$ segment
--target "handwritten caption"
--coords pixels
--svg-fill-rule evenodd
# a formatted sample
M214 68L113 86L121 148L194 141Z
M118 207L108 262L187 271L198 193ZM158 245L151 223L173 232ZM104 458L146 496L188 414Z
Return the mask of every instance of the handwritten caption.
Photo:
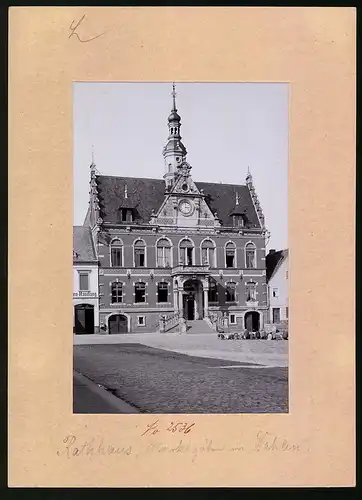
M67 435L62 441L62 447L57 451L57 455L69 459L79 457L93 458L97 456L132 456L137 458L141 455L154 454L174 454L181 453L190 455L193 463L201 454L210 453L266 452L273 453L277 452L286 453L293 453L301 451L299 444L293 443L282 437L265 431L258 431L255 436L245 442L236 442L229 444L215 443L214 439L204 438L200 444L193 443L189 440L180 437L177 442L168 444L157 441L142 440L136 445L107 443L104 437L92 437L88 439L78 439L76 435L72 434ZM154 435L162 432L180 435L190 434L196 423L182 422L170 422L166 427L161 427L159 421L155 421L144 429L141 436Z

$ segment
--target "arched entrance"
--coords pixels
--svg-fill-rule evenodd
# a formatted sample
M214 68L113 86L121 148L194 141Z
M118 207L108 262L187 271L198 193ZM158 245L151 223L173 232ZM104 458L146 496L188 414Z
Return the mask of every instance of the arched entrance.
M259 331L260 325L260 313L255 311L250 311L245 314L244 320L245 322L245 329L249 331Z
M116 334L127 333L128 329L128 320L126 316L121 314L115 314L111 316L110 317L108 321L109 331L110 334Z
M74 307L75 320L74 325L74 334L94 334L94 306L87 304L79 304Z
M183 302L182 307L183 311L183 315L185 319L190 321L204 318L203 317L203 311L204 307L203 302L203 290L202 283L197 279L188 279L184 284Z

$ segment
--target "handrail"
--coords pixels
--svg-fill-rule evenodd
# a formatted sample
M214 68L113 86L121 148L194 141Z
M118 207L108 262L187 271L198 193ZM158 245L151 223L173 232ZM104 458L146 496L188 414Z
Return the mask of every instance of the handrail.
M159 324L159 328L160 332L166 332L175 327L179 325L180 319L180 315L178 311L177 311L168 316L164 315L160 315Z

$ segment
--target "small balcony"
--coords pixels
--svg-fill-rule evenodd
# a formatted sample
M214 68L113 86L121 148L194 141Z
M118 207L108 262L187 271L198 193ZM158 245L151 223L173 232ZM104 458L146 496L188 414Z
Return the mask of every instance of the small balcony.
M188 265L180 264L177 266L172 268L171 276L182 275L196 275L194 276L208 274L210 270L210 265Z
M97 292L85 291L79 291L74 293L73 294L73 298L96 298L97 296Z

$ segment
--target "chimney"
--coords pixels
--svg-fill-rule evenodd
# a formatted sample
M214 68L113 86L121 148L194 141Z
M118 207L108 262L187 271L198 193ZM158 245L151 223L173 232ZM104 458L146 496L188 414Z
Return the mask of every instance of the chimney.
M269 255L273 254L277 251L274 249L270 249L269 251Z

